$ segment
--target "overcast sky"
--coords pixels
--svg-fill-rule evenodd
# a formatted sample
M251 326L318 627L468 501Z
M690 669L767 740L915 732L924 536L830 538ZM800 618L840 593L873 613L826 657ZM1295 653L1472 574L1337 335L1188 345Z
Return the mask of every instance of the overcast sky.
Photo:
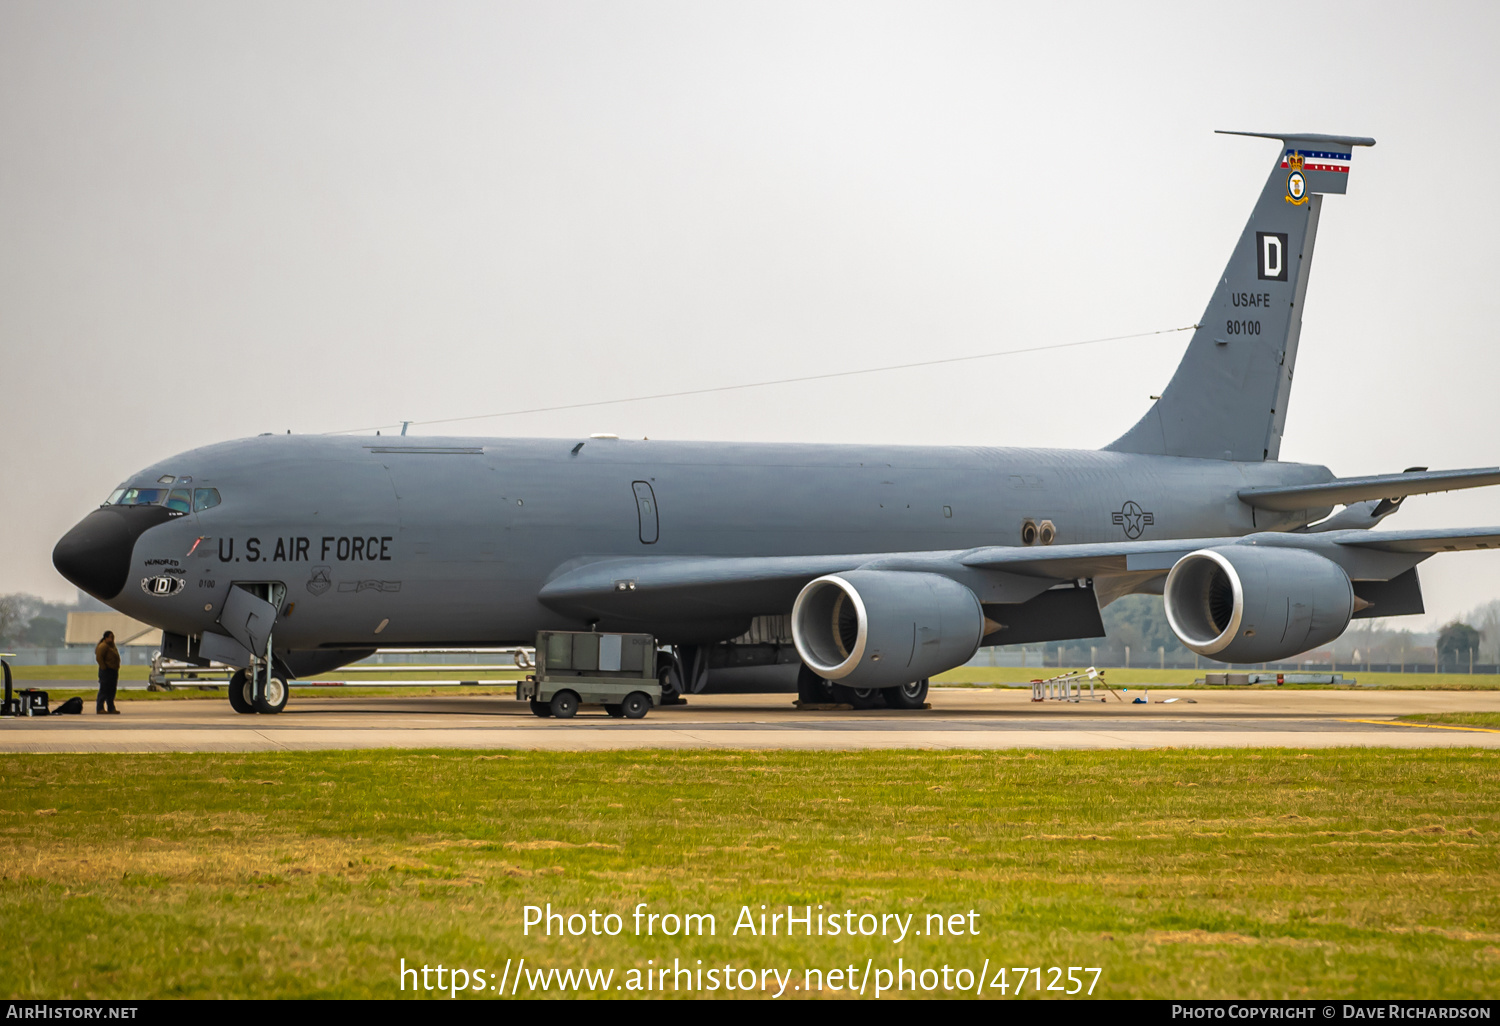
M1283 454L1349 474L1500 464L1495 295L1500 275L1498 4L1065 4L819 3L79 3L4 1L0 11L0 461L7 495L0 523L0 590L73 596L49 562L54 541L132 471L181 449L264 431L317 432L695 388L1170 328L1198 319L1276 153L1275 142L1213 135L1213 128L1374 135L1380 145L1355 153L1348 195L1325 201ZM1164 337L816 383L482 421L427 432L572 436L598 431L665 438L1099 447L1133 424L1173 372L1188 336ZM1424 564L1430 624L1500 594L1500 555L1466 554ZM1500 488L1410 500L1390 527L1500 525Z

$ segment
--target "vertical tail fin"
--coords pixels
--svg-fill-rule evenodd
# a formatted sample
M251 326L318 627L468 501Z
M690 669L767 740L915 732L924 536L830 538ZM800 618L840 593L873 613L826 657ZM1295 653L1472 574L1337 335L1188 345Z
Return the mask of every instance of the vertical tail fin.
M1279 155L1178 369L1154 406L1132 428L1105 449L1114 451L1247 461L1275 460L1278 456L1289 397L1314 244L1323 193L1345 193L1353 146L1374 146L1373 138L1230 132L1281 140Z

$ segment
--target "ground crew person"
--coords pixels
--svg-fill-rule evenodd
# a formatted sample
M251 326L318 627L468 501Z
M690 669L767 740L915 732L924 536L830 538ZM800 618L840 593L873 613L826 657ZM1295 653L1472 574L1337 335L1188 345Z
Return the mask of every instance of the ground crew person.
M119 673L120 659L112 631L105 631L96 648L96 661L99 667L98 673L99 687L96 702L96 714L118 714L115 704L115 697Z

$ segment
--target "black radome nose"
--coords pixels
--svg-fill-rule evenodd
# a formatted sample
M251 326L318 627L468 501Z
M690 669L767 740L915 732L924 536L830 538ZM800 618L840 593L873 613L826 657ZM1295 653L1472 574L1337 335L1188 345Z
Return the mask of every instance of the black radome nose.
M115 597L123 590L130 567L135 542L144 531L168 519L167 512L163 507L140 507L124 508L106 507L93 511L68 532L56 545L53 552L53 565L67 580L100 600L107 601Z

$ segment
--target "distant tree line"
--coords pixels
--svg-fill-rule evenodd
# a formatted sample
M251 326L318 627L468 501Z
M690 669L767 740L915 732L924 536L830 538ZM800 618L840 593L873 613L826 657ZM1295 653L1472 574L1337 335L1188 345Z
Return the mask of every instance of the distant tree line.
M35 595L18 593L0 596L0 643L7 651L19 647L51 648L63 646L68 613L78 611L79 605L49 602Z

